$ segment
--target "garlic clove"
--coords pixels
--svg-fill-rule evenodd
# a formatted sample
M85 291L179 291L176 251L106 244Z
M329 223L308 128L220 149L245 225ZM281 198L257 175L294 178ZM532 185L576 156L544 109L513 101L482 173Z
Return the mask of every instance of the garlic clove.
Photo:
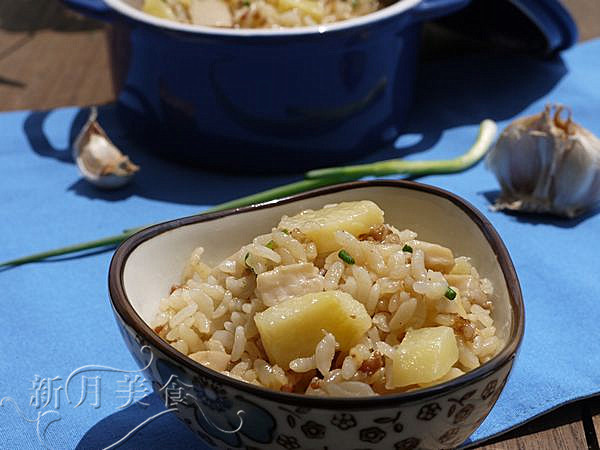
M128 156L124 155L113 143L97 121L97 109L92 107L89 118L74 142L73 147L73 156L81 173L86 180L98 187L106 189L112 189L121 187L128 183L140 168L130 161Z
M548 213L570 217L574 217L596 206L600 201L600 140L590 132L572 121L570 112L566 120L561 119L562 106L547 106L542 113L515 120L501 134L495 146L486 159L487 167L494 172L501 187L501 194L492 209L499 210L509 210L525 212Z
M583 128L577 127L577 138L572 138L572 149L566 152L557 168L554 185L554 207L569 217L574 217L585 211L589 205L594 205L600 202L600 140ZM585 149L595 149L589 152Z
M502 187L507 193L516 194L523 192L534 192L537 177L531 174L538 174L541 170L541 161L542 157L539 153L536 141L538 137L535 132L527 132L528 121L519 120L515 122L503 131L494 148L487 159L487 164L496 168L495 172ZM515 141L520 141L521 145L513 145Z

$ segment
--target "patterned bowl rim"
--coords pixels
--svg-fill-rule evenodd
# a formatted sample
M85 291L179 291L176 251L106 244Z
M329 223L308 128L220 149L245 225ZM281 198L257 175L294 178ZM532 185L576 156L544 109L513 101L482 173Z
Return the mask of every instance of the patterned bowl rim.
M156 224L134 234L119 246L111 260L108 279L110 299L117 316L143 338L145 342L156 348L175 362L204 377L258 397L285 404L326 409L371 409L410 403L440 396L468 385L498 370L515 357L523 337L525 314L521 289L515 269L507 249L494 227L475 207L465 200L441 188L411 181L399 180L373 180L343 183L313 190L280 199L245 207L191 216ZM206 367L177 351L153 331L136 312L126 296L123 281L123 271L128 257L137 246L163 233L184 226L271 207L313 197L366 187L384 187L414 190L429 193L446 199L464 211L479 228L494 251L506 282L512 311L512 323L506 346L498 355L474 370L447 382L410 392L362 398L321 397L282 392L260 387L234 379Z

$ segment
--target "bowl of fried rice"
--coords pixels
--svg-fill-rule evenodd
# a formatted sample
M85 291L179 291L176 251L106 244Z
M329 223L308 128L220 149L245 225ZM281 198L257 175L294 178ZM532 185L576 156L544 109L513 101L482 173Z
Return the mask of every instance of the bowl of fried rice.
M169 158L228 171L279 172L329 165L353 159L378 149L398 136L412 100L421 30L424 21L448 14L466 5L467 0L64 0L70 6L89 15L108 20L112 73L122 122L127 125L128 134L148 149Z
M114 254L109 273L109 289L114 312L127 346L165 404L206 443L215 448L447 448L462 444L490 412L507 379L523 335L524 312L518 279L506 248L490 223L473 206L447 191L414 182L385 180L348 183L316 190L260 205L184 218L149 227L124 242Z

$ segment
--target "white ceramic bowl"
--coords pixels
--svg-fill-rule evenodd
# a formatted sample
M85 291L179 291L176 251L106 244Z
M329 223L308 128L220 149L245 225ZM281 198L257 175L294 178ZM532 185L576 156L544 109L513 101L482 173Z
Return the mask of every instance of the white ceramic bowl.
M146 377L152 380L156 391L165 396L164 387L174 375L201 401L178 405L178 414L208 445L224 448L365 448L396 449L449 447L462 443L486 417L505 383L523 334L524 314L521 293L515 271L505 246L489 222L467 202L445 191L417 183L402 181L372 181L350 183L321 189L260 205L181 219L153 226L133 236L119 247L111 263L109 285L112 304L127 345L140 365L147 366ZM170 286L179 282L182 269L193 249L200 245L204 247L207 264L217 263L259 234L268 232L281 216L309 208L317 209L328 203L370 199L384 209L386 223L418 231L420 239L441 243L460 255L469 255L481 274L493 282L496 297L493 314L499 336L507 342L506 347L494 358L480 367L452 381L410 393L359 399L313 397L272 391L234 380L204 367L178 352L157 336L148 325L157 311L159 300L168 294ZM239 411L244 411L240 430L231 434L240 424Z

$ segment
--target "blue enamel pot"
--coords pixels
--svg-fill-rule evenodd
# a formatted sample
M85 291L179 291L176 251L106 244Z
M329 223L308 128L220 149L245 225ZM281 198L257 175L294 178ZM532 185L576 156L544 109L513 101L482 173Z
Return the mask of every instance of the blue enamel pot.
M294 171L347 161L379 148L395 138L411 103L415 75L420 32L423 21L448 14L466 5L470 0L401 0L375 13L345 21L326 25L288 29L224 29L182 24L150 16L135 7L141 0L64 0L71 8L113 23L110 34L112 67L122 118L129 125L128 130L150 150L158 151L169 158L230 171L271 172Z

